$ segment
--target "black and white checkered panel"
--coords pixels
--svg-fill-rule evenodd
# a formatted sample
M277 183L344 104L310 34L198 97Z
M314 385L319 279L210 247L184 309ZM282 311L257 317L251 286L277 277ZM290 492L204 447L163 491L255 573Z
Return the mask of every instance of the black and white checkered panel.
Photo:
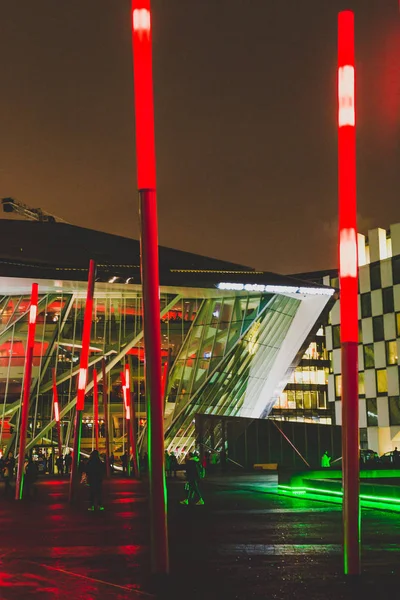
M368 235L369 245L366 249L366 255L372 262L359 267L359 320L361 337L359 347L359 371L364 377L363 389L360 385L359 408L359 425L363 428L368 427L368 447L378 450L392 445L392 441L397 434L400 438L400 425L390 424L389 405L389 398L397 399L400 408L400 387L399 383L400 347L399 331L400 325L400 222L390 227L390 238L383 229L371 230ZM326 326L326 341L327 349L332 352L332 366L328 379L328 400L335 403L336 424L341 424L341 402L338 397L340 384L336 376L341 374L341 351L338 345L340 318L340 301L337 301L330 314L330 324ZM377 416L377 426L369 426L367 418L367 402L369 398L376 400ZM389 364L387 342L395 342L397 364ZM374 367L364 365L365 346L373 350ZM377 391L378 377L385 379L386 371L386 392Z

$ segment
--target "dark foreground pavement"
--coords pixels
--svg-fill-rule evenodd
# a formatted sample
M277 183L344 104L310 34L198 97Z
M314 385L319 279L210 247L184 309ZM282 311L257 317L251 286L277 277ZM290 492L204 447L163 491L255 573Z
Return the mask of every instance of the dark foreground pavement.
M18 503L0 497L0 599L46 599L69 598L73 600L147 598L151 597L197 600L266 598L270 599L347 600L355 598L400 598L400 514L367 509L363 511L363 575L354 581L342 575L341 512L337 505L275 495L275 478L268 476L211 478L203 484L206 506L190 507L178 505L184 488L182 481L169 483L169 517L171 572L169 579L157 591L150 576L150 562L146 484L117 479L105 483L106 510L100 514L87 512L86 488L80 487L81 498L73 508L67 504L67 483L49 479L39 484L37 499Z

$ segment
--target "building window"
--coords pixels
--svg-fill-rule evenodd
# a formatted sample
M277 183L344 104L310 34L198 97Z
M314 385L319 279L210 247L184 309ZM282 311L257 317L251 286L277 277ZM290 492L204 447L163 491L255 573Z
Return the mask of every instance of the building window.
M363 373L362 371L358 373L358 390L359 396L365 396L365 392L364 375L364 371Z
M334 349L339 348L340 348L340 325L335 325L332 327L332 331L333 347Z
M382 290L383 306L383 313L385 314L394 312L394 301L393 288L391 287L387 287Z
M342 379L341 375L336 375L335 378L335 395L336 399L340 399L341 398L342 388Z
M366 428L360 428L360 448L363 449L368 449L368 429Z
M379 395L383 395L387 394L387 373L386 369L378 369L377 371L376 369L377 390L377 394Z
M377 317L373 317L373 335L374 341L380 341L384 340L384 331L383 316L375 316Z
M358 322L358 340L362 345L363 339L362 326L362 322L360 319Z
M396 365L397 363L398 356L397 349L397 344L396 340L391 340L393 341L387 341L386 344L386 364L389 365Z
M363 318L367 318L372 316L371 294L369 291L368 293L364 293L360 295L361 301L361 317Z
M328 351L329 369L329 373L333 374L333 360L332 351Z
M396 321L397 337L400 337L400 313L396 313Z
M381 289L381 279L380 262L375 262L377 263L371 263L370 266L370 276L371 290Z
M400 254L396 256L392 257L392 266L393 280L393 284L399 284L400 282Z
M364 369L370 368L374 368L375 367L374 356L374 351L373 344L369 344L364 346Z
M400 425L400 398L397 396L393 397L389 397L389 413L390 425Z
M377 404L377 400L375 399L367 399L366 401L367 417L367 425L370 426L378 426Z
M318 394L318 408L321 409L326 409L327 405L326 394L324 391L319 391Z

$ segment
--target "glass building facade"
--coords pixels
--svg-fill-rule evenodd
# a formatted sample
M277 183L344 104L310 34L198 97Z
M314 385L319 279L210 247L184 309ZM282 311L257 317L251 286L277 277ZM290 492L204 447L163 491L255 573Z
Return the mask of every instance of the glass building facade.
M114 451L118 453L124 450L125 430L121 373L127 363L130 367L132 399L135 403L139 441L146 448L145 357L143 338L143 309L138 242L61 224L24 223L6 226L0 222L5 244L11 254L26 253L23 258L12 256L0 257L0 446L3 452L12 449L17 454L31 286L34 281L40 286L33 364L28 431L28 448L55 445L52 378L55 371L64 445L71 448L82 340L88 257L96 259L98 265L95 288L90 346L89 369L83 424L82 448L90 449L93 444L93 370L101 386L103 361L105 365L110 404L110 432ZM315 357L303 357L335 299L331 288L170 249L160 248L160 317L166 448L175 451L188 451L195 443L195 415L214 415L224 417L266 418L278 405L314 407L322 408L324 400L318 388L322 384L318 369L307 384L315 387L300 400L295 386L306 382L305 360L310 366ZM100 423L100 450L104 445L104 422ZM127 254L132 258L128 265L123 259ZM66 240L74 240L74 245L66 246ZM24 238L15 244L14 237Z

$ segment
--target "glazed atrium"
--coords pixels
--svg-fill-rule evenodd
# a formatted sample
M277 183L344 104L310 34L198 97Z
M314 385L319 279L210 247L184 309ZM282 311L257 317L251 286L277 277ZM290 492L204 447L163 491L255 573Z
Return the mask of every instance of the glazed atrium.
M65 224L0 220L0 232L4 250L0 258L0 444L3 452L10 449L16 452L24 371L30 292L33 281L40 286L30 402L28 449L55 445L52 378L55 371L62 426L63 445L70 448L72 440L89 259L95 259L97 266L90 348L89 372L96 370L101 384L103 360L108 384L112 451L119 453L124 448L125 429L121 383L121 372L126 364L130 365L132 397L135 403L139 438L145 446L146 417L144 383L143 309L140 276L140 249L137 241ZM166 447L170 450L189 450L195 443L195 417L200 414L258 419L267 417L281 396L296 367L312 344L335 301L335 288L291 277L256 271L241 265L160 247L160 321L162 337L162 366L165 408ZM90 448L93 438L93 374L88 377L83 425L83 447Z

